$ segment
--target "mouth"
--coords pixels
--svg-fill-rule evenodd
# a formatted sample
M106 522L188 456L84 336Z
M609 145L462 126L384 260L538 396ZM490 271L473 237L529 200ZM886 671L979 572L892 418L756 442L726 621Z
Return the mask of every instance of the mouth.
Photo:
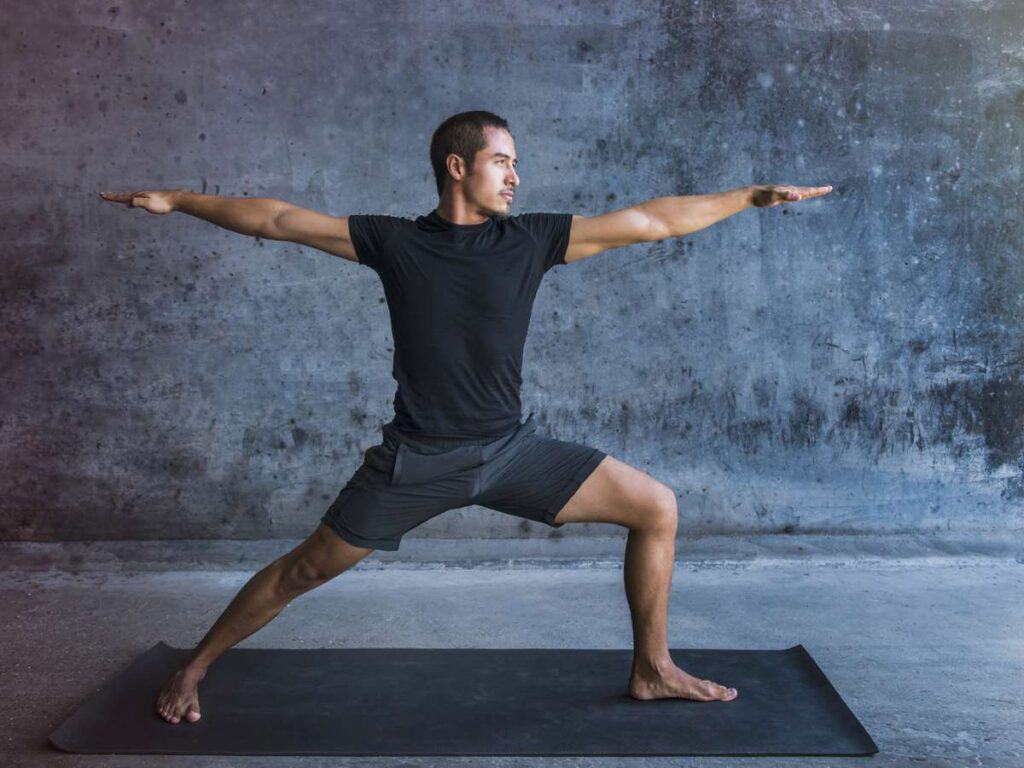
M514 198L514 193L510 192L504 192L500 195L510 200Z

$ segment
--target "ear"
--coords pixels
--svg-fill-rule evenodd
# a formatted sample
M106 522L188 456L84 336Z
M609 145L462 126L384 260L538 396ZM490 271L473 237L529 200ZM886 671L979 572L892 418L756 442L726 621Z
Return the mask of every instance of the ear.
M448 155L446 159L446 168L455 181L459 181L466 175L467 169L466 163L462 157L454 153Z

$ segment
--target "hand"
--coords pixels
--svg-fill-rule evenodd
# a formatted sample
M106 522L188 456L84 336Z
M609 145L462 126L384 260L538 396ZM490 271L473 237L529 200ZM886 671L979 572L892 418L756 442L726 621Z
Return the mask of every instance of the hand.
M771 207L782 203L793 202L822 196L831 192L833 188L831 185L818 187L805 187L789 185L752 185L750 202L757 207Z
M152 191L139 191L120 193L101 192L100 197L105 200L124 204L130 208L135 207L142 208L153 214L166 214L175 210L175 196L179 190L166 190L162 191L154 190Z

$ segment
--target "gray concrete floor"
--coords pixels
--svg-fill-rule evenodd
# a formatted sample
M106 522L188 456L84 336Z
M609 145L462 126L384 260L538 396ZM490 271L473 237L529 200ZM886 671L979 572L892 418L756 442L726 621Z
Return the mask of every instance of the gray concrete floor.
M0 603L3 619L0 758L5 766L325 766L354 765L419 766L634 765L681 766L870 765L877 766L1024 766L1024 561L1019 540L972 547L907 538L906 557L892 551L892 545L806 545L789 536L782 548L736 540L742 560L707 555L717 547L680 546L670 608L670 646L768 649L804 644L881 748L872 758L316 758L68 755L49 748L45 737L94 689L158 640L180 648L194 644L263 559L251 562L248 553L280 553L294 542L239 543L230 558L186 555L188 562L207 562L207 568L160 570L157 563L75 555L74 546L102 554L104 545L9 545L0 549ZM631 633L619 559L598 557L504 562L418 562L414 552L406 561L373 555L355 569L299 599L240 647L356 647L360 646L629 648ZM71 560L74 571L51 567ZM204 719L215 720L217 713L204 708Z

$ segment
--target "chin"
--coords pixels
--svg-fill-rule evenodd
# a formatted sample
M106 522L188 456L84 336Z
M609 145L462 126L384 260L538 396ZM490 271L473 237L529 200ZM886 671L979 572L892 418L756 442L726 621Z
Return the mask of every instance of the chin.
M500 209L496 210L492 209L488 211L488 216L494 219L499 220L507 219L509 217L511 209L511 201L506 201L507 204Z

